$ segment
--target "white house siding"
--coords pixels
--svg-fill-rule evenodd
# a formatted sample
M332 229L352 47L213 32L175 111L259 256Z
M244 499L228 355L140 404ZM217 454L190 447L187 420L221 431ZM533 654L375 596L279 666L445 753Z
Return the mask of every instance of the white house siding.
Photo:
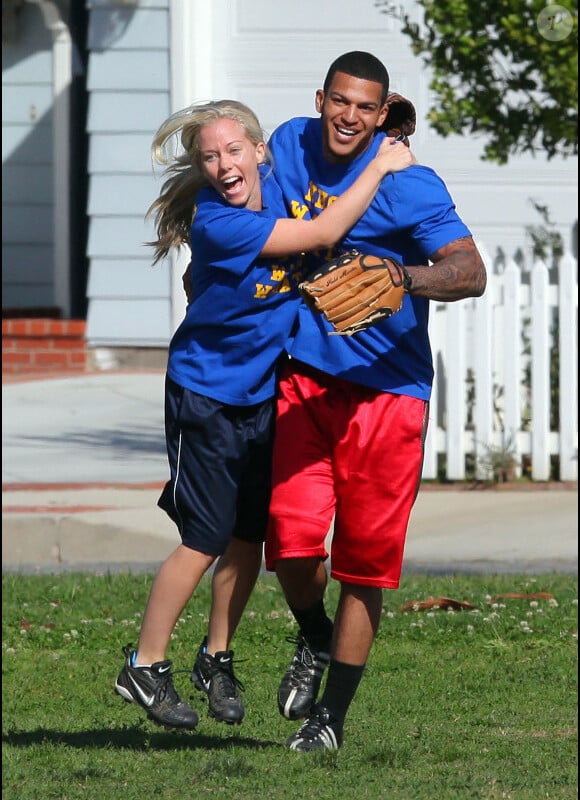
M14 41L2 42L2 159L3 167L2 190L2 309L37 308L52 308L58 306L55 294L53 160L52 112L53 106L52 79L52 37L45 25L38 6L25 5L21 12L17 36Z
M151 268L151 250L144 243L153 238L153 225L144 221L145 212L159 191L159 178L154 174L149 154L153 133L169 113L169 20L166 2L112 3L92 2L89 21L88 124L89 137L88 254L90 262L88 288L87 340L90 346L133 347L166 347L172 332L171 313L171 269L167 264Z

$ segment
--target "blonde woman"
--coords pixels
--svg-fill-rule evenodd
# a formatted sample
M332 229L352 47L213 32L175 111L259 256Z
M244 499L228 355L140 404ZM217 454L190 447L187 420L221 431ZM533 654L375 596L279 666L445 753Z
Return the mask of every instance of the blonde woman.
M191 250L187 312L169 345L165 397L165 427L170 476L158 503L177 525L182 542L161 566L155 578L145 610L137 648L124 646L125 662L114 687L123 698L142 707L155 723L193 730L199 715L179 697L173 684L167 650L174 626L206 571L219 559L214 575L212 608L208 635L197 656L191 680L208 695L209 715L217 720L238 725L245 714L229 646L259 572L268 516L277 370L298 312L301 252L331 248L368 207L384 175L416 163L407 147L388 138L358 180L314 220L289 219L260 125L252 110L239 102L224 100L190 107L171 116L159 129L151 146L154 160L167 166L168 178L148 213L155 216L157 239L153 244L155 264L174 248L187 244ZM170 155L177 136L182 150Z

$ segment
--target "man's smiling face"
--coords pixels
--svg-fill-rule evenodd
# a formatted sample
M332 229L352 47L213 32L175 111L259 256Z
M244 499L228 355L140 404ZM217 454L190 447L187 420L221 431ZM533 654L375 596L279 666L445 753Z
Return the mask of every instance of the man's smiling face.
M316 109L321 115L323 131L323 151L326 158L333 163L348 163L366 150L377 128L384 122L388 110L382 97L383 88L380 83L351 76L341 72L336 72L327 91L321 89L316 92Z

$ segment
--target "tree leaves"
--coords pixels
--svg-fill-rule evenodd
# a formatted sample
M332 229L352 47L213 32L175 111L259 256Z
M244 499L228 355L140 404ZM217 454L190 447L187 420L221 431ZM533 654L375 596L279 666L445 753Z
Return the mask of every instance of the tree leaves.
M402 33L409 38L412 50L433 72L430 88L436 96L436 105L429 109L427 117L434 130L441 135L485 135L481 160L504 164L513 156L527 152L550 159L555 156L568 157L578 154L578 43L577 8L571 0L559 0L559 5L572 29L562 28L563 38L554 41L541 33L540 14L545 7L543 0L490 0L484 4L460 0L416 0L423 13L423 23L415 22L408 13L401 12ZM393 3L375 0L375 5L388 14L395 14Z

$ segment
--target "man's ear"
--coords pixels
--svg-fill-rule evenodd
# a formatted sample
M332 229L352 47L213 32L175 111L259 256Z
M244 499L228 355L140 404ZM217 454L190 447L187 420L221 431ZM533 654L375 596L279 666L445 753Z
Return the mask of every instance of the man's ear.
M315 108L317 113L321 113L325 94L323 89L316 90L315 103Z
M387 104L385 104L380 111L376 126L377 129L381 128L386 119L388 114L389 108Z

